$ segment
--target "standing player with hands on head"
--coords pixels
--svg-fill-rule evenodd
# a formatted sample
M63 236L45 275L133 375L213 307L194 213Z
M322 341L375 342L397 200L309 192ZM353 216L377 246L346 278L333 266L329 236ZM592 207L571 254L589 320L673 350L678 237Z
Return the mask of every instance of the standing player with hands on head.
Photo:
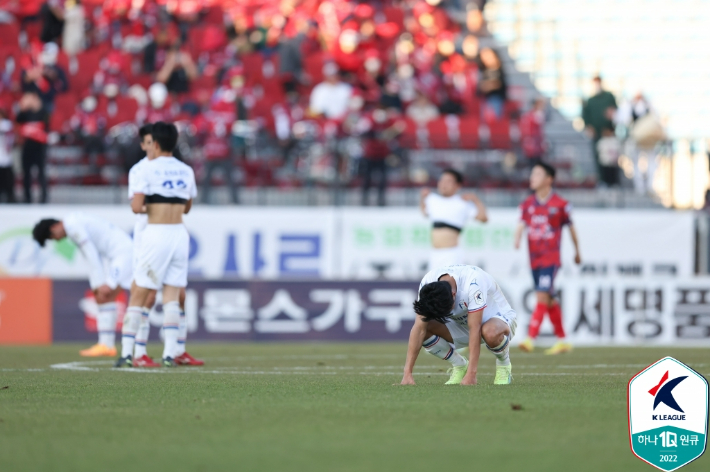
M194 173L190 167L172 156L178 139L178 132L173 124L158 122L152 125L152 158L143 163L139 171L134 174L135 180L132 186L134 192L130 207L136 214L147 212L148 222L142 233L136 261L135 280L123 325L122 352L116 367L132 367L135 341L142 317L142 313L151 292L162 288L164 317L163 330L164 337L163 366L170 367L177 365L174 360L178 353L180 310L179 300L181 291L187 284L189 245L189 236L181 217L190 211L193 199L197 195Z
M496 357L496 372L494 384L499 385L510 384L512 380L512 367L509 355L509 345L517 326L516 315L493 277L476 266L453 265L436 269L427 273L421 282L418 299L413 305L417 315L410 333L402 385L414 385L413 371L416 360L422 347L431 354L452 364L451 375L446 384L477 385L477 373L481 343ZM469 350L469 361L460 353Z
M463 182L463 177L461 173L453 169L445 169L437 182L437 193L431 193L429 189L423 189L421 193L420 208L422 212L432 223L432 231L431 235L432 247L429 260L428 270L454 264L464 264L462 250L459 245L460 234L466 224L471 218L483 223L487 222L486 207L473 192L464 194L459 193Z
M558 340L554 346L544 352L548 354L559 354L571 351L572 347L565 339L560 303L555 299L554 279L561 264L560 254L562 227L568 225L575 250L575 263L580 265L581 259L577 234L571 220L571 205L552 190L556 172L553 167L545 163L538 163L533 167L530 178L530 188L535 192L520 205L521 219L515 234L515 248L519 249L523 233L527 228L530 258L537 299L537 304L531 319L527 337L519 346L523 351L532 352L534 348L533 342L539 333L540 326L546 313L548 314Z

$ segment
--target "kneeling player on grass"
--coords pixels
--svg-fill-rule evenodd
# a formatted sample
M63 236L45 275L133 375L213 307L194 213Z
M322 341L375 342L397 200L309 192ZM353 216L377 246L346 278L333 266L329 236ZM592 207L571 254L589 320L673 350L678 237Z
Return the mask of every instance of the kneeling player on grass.
M135 339L142 316L142 310L151 292L162 288L164 316L163 328L165 341L163 356L163 365L169 367L176 366L174 360L178 353L178 334L180 318L179 298L181 290L186 287L189 249L189 235L182 221L182 215L190 211L196 192L194 173L190 167L176 159L172 154L177 143L178 133L174 125L160 122L153 124L152 133L154 158L146 162L137 174L131 206L135 213L148 212L148 224L142 232L135 273L135 281L123 325L122 352L116 367L132 367Z
M417 316L410 335L402 385L414 385L413 369L421 347L431 354L452 364L451 376L447 384L475 385L477 381L477 370L480 353L480 345L484 344L496 356L496 372L494 384L510 384L512 380L512 367L509 356L509 344L516 330L516 315L492 276L475 266L453 265L432 270L426 274L421 283L418 300L413 304ZM469 361L458 352L466 346L469 350Z
M133 367L160 367L161 364L154 362L152 358L147 355L147 343L150 331L149 316L150 311L155 304L156 290L151 290L145 303L141 309L142 315L135 338L135 342L133 362ZM137 192L136 187L142 180L141 173L145 164L156 157L152 137L152 124L146 124L139 129L142 150L146 152L146 156L138 162L130 169L128 177L128 196L130 201ZM184 287L180 292L180 315L178 347L174 360L176 364L181 365L199 366L204 365L203 361L192 357L185 349L187 330L184 311L185 293ZM134 272L139 265L138 260L141 245L142 234L148 223L147 207L144 205L140 212L136 214L133 235L133 260ZM132 286L131 291L137 290Z
M87 349L80 351L81 356L94 357L106 356L111 357L116 356L115 337L117 314L116 300L122 290L130 288L132 277L131 240L128 234L106 221L92 216L77 212L69 215L61 221L54 219L43 219L33 228L33 238L43 247L47 239L60 240L68 238L80 249L90 267L89 282L98 306L97 326L98 330L98 343Z

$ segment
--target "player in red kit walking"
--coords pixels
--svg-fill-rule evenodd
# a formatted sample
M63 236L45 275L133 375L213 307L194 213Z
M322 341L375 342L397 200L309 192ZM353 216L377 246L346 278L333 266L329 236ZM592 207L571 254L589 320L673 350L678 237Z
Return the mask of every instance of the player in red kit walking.
M572 347L565 339L560 305L555 298L554 279L561 264L560 254L562 227L568 225L575 250L575 263L580 264L581 260L577 235L570 217L571 205L552 190L552 186L555 178L555 168L545 163L538 163L533 168L530 178L530 188L535 192L520 205L521 219L515 234L515 249L519 248L523 232L527 229L531 264L537 298L537 304L531 318L527 338L518 346L524 351L531 352L534 347L533 341L538 335L544 316L548 314L558 340L553 347L545 351L546 354L559 354L571 351Z

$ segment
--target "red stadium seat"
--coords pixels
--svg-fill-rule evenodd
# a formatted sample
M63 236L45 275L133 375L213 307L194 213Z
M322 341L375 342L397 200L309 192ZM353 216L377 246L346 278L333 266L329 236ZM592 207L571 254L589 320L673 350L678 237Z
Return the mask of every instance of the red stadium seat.
M428 138L430 146L435 149L448 149L452 147L452 142L451 144L449 129L447 125L446 118L441 117L431 121L427 124L426 128L428 132Z
M509 120L505 119L485 123L487 126L490 132L488 143L488 147L492 149L505 149L503 150L511 149L512 146L510 134L510 128L511 124Z
M459 130L460 130L459 145L464 149L479 149L481 146L479 133L480 121L477 115L472 116L465 116L460 119Z
M4 46L18 46L18 36L20 32L19 24L15 23L4 23L0 25L0 43Z
M70 66L69 75L70 89L76 93L84 93L93 81L94 75L99 68L99 64L101 60L101 56L99 51L93 50L81 53L76 56L77 66L78 66L74 72Z

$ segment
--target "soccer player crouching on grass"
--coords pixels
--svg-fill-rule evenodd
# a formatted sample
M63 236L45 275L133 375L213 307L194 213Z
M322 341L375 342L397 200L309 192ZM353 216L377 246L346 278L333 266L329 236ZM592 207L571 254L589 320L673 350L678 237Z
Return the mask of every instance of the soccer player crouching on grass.
M149 314L156 301L156 290L151 290L143 307L141 307L142 314L138 329L135 336L135 343L133 361L133 367L153 368L162 366L147 355L147 343L150 331ZM130 169L128 177L128 197L131 201L137 192L136 185L140 185L141 173L146 163L156 158L152 136L152 124L147 124L138 129L141 140L141 148L147 155ZM202 366L205 362L194 358L185 350L186 344L187 329L184 310L185 296L185 288L180 290L180 314L178 346L174 362L179 365ZM133 261L134 273L138 266L138 256L140 252L142 234L148 224L147 207L144 205L140 213L136 213L133 234ZM134 280L131 290L136 291Z
M477 371L480 353L480 345L484 344L496 356L496 372L494 384L510 384L512 380L512 367L509 356L509 344L514 335L517 324L515 313L492 276L475 266L453 265L432 270L426 274L421 283L418 300L413 305L417 315L410 334L402 385L414 385L413 369L421 347L431 354L452 364L451 375L446 384L476 385L477 381ZM468 361L459 351L467 347L470 355Z
M135 273L135 281L123 325L122 352L115 367L132 367L135 339L142 316L142 309L146 304L150 292L162 288L164 317L163 329L164 337L163 365L167 367L176 366L174 360L178 352L178 334L180 318L179 296L181 291L187 284L189 245L189 236L181 217L190 211L193 199L197 194L193 169L171 155L178 141L178 132L173 124L158 122L151 129L153 158L144 163L134 182L131 206L134 213L148 212L148 224L142 232Z
M558 340L545 354L559 354L571 351L572 347L565 339L565 335L560 304L555 299L554 280L561 263L560 253L562 228L567 224L575 250L575 263L580 265L581 259L577 234L571 220L571 205L552 190L556 172L553 167L545 163L538 163L533 167L530 178L530 188L535 192L520 205L520 221L515 234L515 249L519 248L523 233L527 228L530 258L537 299L537 306L532 314L527 337L519 346L522 351L532 352L534 348L533 342L539 333L540 326L546 313L548 314Z
M116 299L123 289L130 290L132 278L131 239L126 233L107 221L77 212L69 215L61 221L54 219L43 219L33 228L33 237L43 248L47 239L58 240L68 238L80 249L90 268L89 282L98 306L97 324L98 332L98 343L87 349L80 351L81 356L91 357L116 356L115 336L117 317Z

